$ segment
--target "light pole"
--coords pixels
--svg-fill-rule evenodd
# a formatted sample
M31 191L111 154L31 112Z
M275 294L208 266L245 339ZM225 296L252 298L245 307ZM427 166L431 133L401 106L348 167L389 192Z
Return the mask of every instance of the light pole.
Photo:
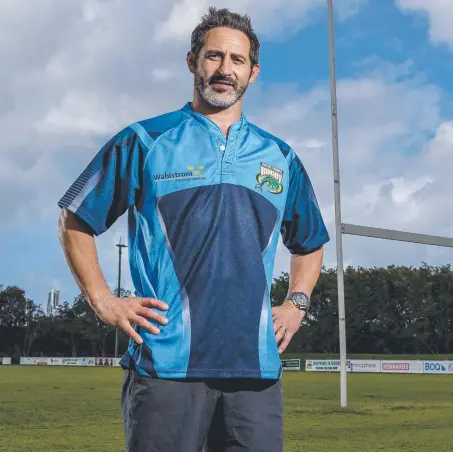
M121 266L122 248L126 248L127 246L121 242L121 236L118 244L115 245L118 247L118 282L117 293L117 297L121 297L120 290L121 292ZM119 357L118 356L118 331L119 333L118 327L116 327L115 334L115 358Z

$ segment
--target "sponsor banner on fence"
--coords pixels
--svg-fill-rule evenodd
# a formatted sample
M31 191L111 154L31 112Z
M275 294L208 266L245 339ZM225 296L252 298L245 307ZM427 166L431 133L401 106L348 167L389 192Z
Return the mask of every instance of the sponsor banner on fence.
M411 360L370 360L348 359L346 368L348 372L379 373L395 373L418 374L428 373L435 374L453 374L453 361L433 361ZM340 360L320 360L315 359L306 361L305 371L340 372Z
M95 364L95 358L93 357L84 357L79 359L80 361L80 365L83 366L94 366Z
M379 360L364 360L352 359L346 361L346 370L349 372L361 372L365 373L374 372L380 372L381 370L380 363L382 362ZM306 360L306 371L315 371L336 372L340 371L340 360L319 360L316 359L312 360Z
M20 360L20 365L32 365L35 364L31 362L31 358L25 357L21 357Z
M0 365L11 365L11 358L9 357L0 357Z
M48 364L50 365L57 366L62 366L63 364L63 360L65 359L58 357L59 358L54 358L52 357L47 360L49 360Z
M62 358L62 365L67 366L79 366L79 358L75 357L64 357L66 358Z
M423 373L423 361L407 360L389 360L391 361L381 360L381 372L386 373Z
M116 367L120 366L120 362L121 358L110 358L102 357L98 357L94 359L95 361L95 366L112 366Z
M382 370L380 370L381 360L364 360L352 359L347 361L347 372L358 372L369 373L371 372L378 373Z
M306 364L305 369L307 371L325 371L329 372L340 371L340 361L338 360L306 360Z
M62 358L62 365L67 366L94 366L95 364L95 358L93 357L74 357L70 358Z
M43 357L21 357L20 360L20 364L23 365L48 365L50 362L51 358Z
M424 361L423 364L423 371L424 373L433 374L453 374L453 361Z
M283 359L285 360L281 360L282 368L285 371L300 371L300 359Z
M64 366L94 366L96 360L92 357L43 357L20 357L20 365L35 365Z

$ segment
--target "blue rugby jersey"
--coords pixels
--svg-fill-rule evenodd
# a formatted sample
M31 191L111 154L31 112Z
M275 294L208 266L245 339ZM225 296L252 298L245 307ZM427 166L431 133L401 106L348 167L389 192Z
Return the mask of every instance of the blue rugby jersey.
M189 102L179 110L132 124L121 131L107 142L57 204L71 211L87 223L95 235L105 232L119 216L128 211L129 233L128 250L132 280L139 296L158 298L169 305L167 326L159 326L161 333L155 336L140 328L144 343L138 346L132 339L121 361L122 368L132 368L144 376L172 378L204 378L243 377L273 379L281 377L281 365L273 328L270 295L275 255L279 237L292 254L307 254L319 248L329 240L309 177L294 150L282 141L247 121L244 114L231 127L227 138L213 121L194 111Z

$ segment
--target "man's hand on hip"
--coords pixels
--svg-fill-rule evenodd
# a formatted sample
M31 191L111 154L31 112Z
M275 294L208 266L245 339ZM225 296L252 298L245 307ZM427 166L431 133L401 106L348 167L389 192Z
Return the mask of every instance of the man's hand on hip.
M279 345L278 350L280 354L283 353L289 344L293 336L298 330L305 315L305 311L297 309L292 302L285 300L283 304L280 306L272 308L273 321L277 344Z
M153 307L164 311L168 310L168 305L161 301L151 298L140 298L130 297L120 298L113 295L107 297L95 305L95 310L99 317L107 324L113 327L119 327L136 342L142 344L143 340L131 325L134 324L144 328L153 334L157 335L161 330L149 322L148 319L152 320L162 325L168 324L168 319L148 307Z

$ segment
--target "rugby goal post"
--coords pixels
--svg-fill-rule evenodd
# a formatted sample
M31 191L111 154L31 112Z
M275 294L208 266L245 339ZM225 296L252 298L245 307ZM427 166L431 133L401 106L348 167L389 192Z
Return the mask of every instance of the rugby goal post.
M344 409L347 405L347 359L345 313L344 278L342 240L343 234L407 242L453 248L453 238L444 237L378 228L342 223L341 216L340 189L337 114L336 79L335 74L335 56L332 0L327 0L328 8L330 75L331 115L334 182L336 246L337 269L338 306L339 328L340 358L340 406Z

